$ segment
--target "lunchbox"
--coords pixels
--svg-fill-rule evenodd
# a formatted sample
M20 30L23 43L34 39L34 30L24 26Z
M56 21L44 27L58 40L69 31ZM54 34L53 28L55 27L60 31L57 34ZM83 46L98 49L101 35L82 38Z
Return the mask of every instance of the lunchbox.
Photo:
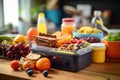
M57 49L55 48L46 47L42 46L32 45L31 50L33 53L39 54L43 57L48 57L51 61L52 66L50 67L63 70L75 72L79 71L84 68L90 65L92 61L91 58L92 48L89 47L78 50L74 52L76 54L67 54L63 52L62 53L60 52L56 52Z

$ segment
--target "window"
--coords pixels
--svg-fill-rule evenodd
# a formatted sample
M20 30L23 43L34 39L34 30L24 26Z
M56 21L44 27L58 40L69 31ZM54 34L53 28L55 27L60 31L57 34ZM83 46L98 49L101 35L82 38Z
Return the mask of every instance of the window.
M0 28L2 28L4 23L3 10L3 0L0 0Z
M24 21L25 21L30 24L31 20L30 15L31 1L32 0L0 0L0 31L1 29L4 30L2 29L6 27L4 26L10 23L14 24L12 25L16 27L17 25L18 27L18 18L20 17L24 19ZM21 8L21 12L19 11Z
M15 27L18 23L18 0L3 0L4 12L4 23L5 25L9 23L12 23Z

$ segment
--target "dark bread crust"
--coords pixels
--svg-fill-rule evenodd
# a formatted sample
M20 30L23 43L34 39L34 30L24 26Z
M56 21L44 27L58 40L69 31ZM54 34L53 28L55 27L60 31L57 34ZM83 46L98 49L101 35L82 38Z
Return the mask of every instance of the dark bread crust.
M36 36L35 39L37 45L40 46L52 47L56 47L55 46L57 42L57 39L55 35L47 34L39 33L39 36Z

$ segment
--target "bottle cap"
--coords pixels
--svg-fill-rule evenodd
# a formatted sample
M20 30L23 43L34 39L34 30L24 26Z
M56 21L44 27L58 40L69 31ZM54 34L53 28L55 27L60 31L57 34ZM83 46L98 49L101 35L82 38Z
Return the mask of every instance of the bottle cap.
M64 18L63 17L62 22L74 22L74 18Z
M39 13L39 17L44 17L45 16L44 13Z
M101 11L97 10L95 11L94 12L95 17L96 16L100 16L101 15Z

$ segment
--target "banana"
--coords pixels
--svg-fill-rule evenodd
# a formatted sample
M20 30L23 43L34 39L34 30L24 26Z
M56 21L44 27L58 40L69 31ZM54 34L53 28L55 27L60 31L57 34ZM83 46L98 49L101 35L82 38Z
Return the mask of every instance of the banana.
M78 31L79 33L88 34L92 34L101 32L102 31L96 28L93 28L89 26L85 26L81 27Z
M0 35L0 43L5 40L10 41L14 40L11 38L13 37L11 37L4 35Z
M100 33L102 31L98 29L96 29L98 28L93 28L93 33Z
M84 33L85 28L83 27L82 27L77 31L80 33Z

